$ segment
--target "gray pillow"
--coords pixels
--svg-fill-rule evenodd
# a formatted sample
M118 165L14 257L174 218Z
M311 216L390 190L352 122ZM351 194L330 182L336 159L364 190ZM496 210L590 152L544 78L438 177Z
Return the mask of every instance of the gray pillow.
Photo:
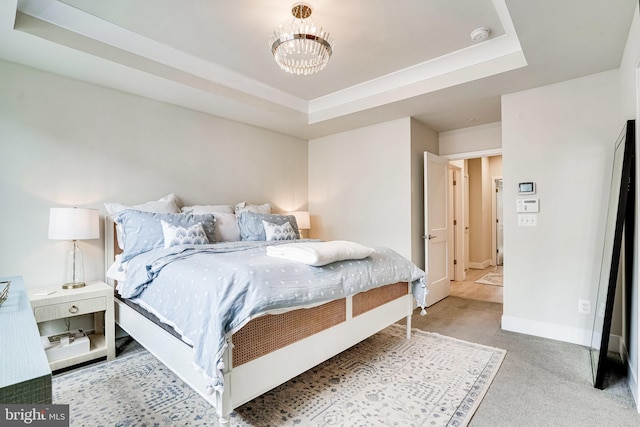
M240 232L241 240L254 241L266 241L266 235L262 221L263 220L276 225L282 225L287 222L289 222L294 231L297 239L300 236L295 216L291 215L265 214L245 211L240 213L238 216L238 224Z

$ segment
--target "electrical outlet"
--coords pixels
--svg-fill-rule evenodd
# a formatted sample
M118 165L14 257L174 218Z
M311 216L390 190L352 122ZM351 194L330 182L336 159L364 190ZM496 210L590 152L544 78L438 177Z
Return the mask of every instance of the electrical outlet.
M579 299L578 302L578 312L581 314L590 314L591 312L591 300Z

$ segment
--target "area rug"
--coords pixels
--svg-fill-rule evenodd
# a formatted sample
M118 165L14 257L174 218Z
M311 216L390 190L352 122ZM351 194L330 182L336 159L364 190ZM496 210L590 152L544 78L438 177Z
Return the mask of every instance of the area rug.
M503 286L503 274L501 273L489 273L474 282L476 283L490 285L499 286Z
M231 426L466 426L486 393L505 356L506 351L414 329L411 340L406 340L404 326L393 325L353 347L246 404L236 409L231 418ZM213 408L147 351L143 351L53 377L53 403L70 404L70 425L104 426L218 426Z

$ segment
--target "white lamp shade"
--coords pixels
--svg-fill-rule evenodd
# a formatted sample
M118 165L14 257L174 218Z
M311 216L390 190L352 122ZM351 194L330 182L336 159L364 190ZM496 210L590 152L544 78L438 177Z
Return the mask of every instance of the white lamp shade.
M299 229L303 229L307 230L310 229L310 213L307 211L296 211L291 213L291 215L294 215Z
M74 208L50 208L48 238L56 240L77 240L96 239L100 237L99 232L99 213L97 209Z

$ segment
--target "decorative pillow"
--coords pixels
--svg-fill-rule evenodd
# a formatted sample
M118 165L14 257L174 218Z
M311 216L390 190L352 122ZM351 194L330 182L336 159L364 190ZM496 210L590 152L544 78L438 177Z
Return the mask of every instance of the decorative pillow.
M174 193L172 193L156 201L151 201L139 205L129 206L115 202L105 202L104 204L108 214L114 221L117 215L121 212L127 209L131 209L149 212L164 213L179 213L180 211L177 198ZM124 240L122 228L118 223L116 227L117 242L120 249L124 249Z
M192 206L185 206L180 210L184 213L203 214L210 213L227 213L234 214L234 207L230 205L194 205Z
M239 227L238 226L238 221L236 215L232 213L214 213L215 221L215 242L224 242L239 241L241 240Z
M185 244L202 245L210 243L206 235L201 222L194 224L187 228L172 225L165 221L161 220L164 242L164 248L169 248L173 246Z
M290 215L264 214L244 211L240 213L238 217L238 224L240 232L241 240L258 241L262 241L266 240L265 230L262 222L263 220L273 224L280 225L289 222L296 235L296 238L299 238L299 232L295 217Z
M251 212L265 214L271 214L272 210L271 205L267 203L261 205L249 204L246 202L240 202L235 207L235 214L238 215L242 212Z
M265 231L266 241L294 240L298 238L298 237L288 221L281 225L271 223L263 220L262 222Z
M124 240L124 249L122 255L122 261L124 262L129 260L135 256L159 247L164 246L164 236L161 221L163 220L172 225L187 228L201 221L205 233L209 242L215 242L215 219L213 214L196 215L192 214L160 213L154 213L128 209L121 212L116 218L116 223L122 225Z

